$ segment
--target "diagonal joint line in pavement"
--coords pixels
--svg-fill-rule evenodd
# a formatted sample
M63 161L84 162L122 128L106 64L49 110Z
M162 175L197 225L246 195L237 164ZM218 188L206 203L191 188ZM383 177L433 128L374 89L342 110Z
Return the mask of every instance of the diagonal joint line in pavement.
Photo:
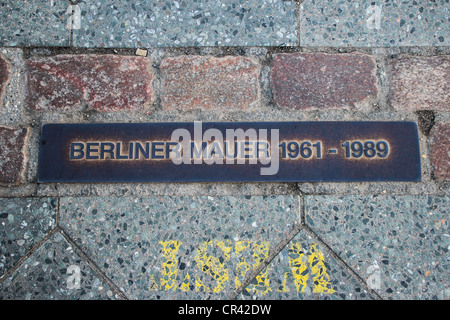
M383 300L381 296L377 292L370 288L366 282L342 259L341 259L339 255L334 252L332 248L319 237L306 223L303 227L304 227L305 232L321 245L320 246L324 248L324 250L334 258L344 269L346 271L364 288L367 292L377 300Z
M14 264L14 266L7 270L4 274L0 276L0 283L2 283L9 276L14 272L32 255L46 242L56 233L58 232L58 228L56 225L56 227L52 229L38 242L22 257Z
M253 271L247 279L242 282L241 286L234 291L228 298L228 300L235 300L242 291L259 275L283 249L303 228L302 224L298 224L286 237L283 241L282 241L272 250L270 255L257 267Z
M66 233L64 229L58 226L58 230L65 239L77 252L88 265L108 284L113 292L122 300L129 300L126 296L114 282L105 275L102 271L95 263L70 236Z

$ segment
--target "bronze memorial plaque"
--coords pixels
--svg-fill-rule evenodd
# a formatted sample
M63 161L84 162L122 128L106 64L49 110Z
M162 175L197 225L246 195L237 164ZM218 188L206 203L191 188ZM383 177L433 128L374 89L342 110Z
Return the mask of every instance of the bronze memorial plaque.
M421 165L417 122L201 122L187 123L115 123L93 124L46 124L42 126L38 171L38 181L42 183L111 182L308 182L324 181L331 182L354 181L421 181Z

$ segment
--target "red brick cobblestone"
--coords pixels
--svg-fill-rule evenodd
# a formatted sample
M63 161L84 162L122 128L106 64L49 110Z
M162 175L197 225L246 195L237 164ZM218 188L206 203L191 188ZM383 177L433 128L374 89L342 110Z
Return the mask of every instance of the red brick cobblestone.
M250 58L229 56L220 58L203 56L183 56L181 57L173 57L164 59L161 64L161 102L163 109L169 110L174 109L186 110L198 108L227 110L234 109L245 109L259 98L259 77L261 66Z
M154 77L150 69L150 59L138 57L107 55L62 55L54 57L28 60L26 64L28 85L26 104L29 109L42 111L49 110L74 110L86 108L101 111L111 111L141 109L147 104L153 102L153 92L152 83Z
M450 123L441 123L435 125L431 131L430 140L430 144L431 160L434 170L434 174L435 178L439 181L445 181L450 180Z
M446 111L450 110L450 58L446 56L422 57L405 56L391 61L392 73L391 93L390 98L392 106L398 110L407 110L411 111L422 110L429 110Z
M294 53L290 54L278 54L273 57L271 76L271 82L273 97L276 104L284 108L293 109L322 109L351 107L371 96L376 96L378 92L376 73L376 63L371 56L357 53L345 54L305 53Z

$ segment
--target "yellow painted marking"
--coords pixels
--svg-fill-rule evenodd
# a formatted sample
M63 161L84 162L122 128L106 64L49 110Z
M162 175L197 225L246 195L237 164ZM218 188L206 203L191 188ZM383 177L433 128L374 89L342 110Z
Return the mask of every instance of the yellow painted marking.
M156 282L155 277L151 275L149 281L149 291L166 290L180 290L188 293L192 287L192 279L195 291L213 292L217 293L223 291L230 281L230 273L225 264L230 261L234 248L234 257L237 261L235 273L235 289L242 285L241 281L247 276L249 271L256 270L265 260L269 256L270 246L269 242L236 241L233 246L231 241L209 241L201 243L195 252L194 259L200 272L210 276L217 282L215 288L210 288L203 283L198 273L193 276L187 273L181 283L178 274L177 257L182 241L161 241L163 260L161 267L161 274L159 286ZM289 292L289 283L294 283L297 292L304 292L311 274L310 286L314 285L313 292L317 293L330 294L335 292L332 286L324 261L324 257L317 244L313 244L310 248L309 253L304 252L300 242L291 242L288 252L288 259L290 272L285 272L283 281L277 290L279 292ZM248 292L261 297L272 291L269 276L269 265L255 277L255 281L246 288ZM219 258L207 253L213 249L218 249L223 253ZM291 273L293 280L289 277Z
M190 290L190 275L188 274L187 273L180 287L180 291L181 290L185 292L191 291Z
M289 273L290 272L285 272L284 276L284 280L282 281L281 285L277 290L277 292L288 292L290 291L288 287L287 286L287 280Z
M236 269L235 286L237 290L241 285L239 278L245 278L246 273L251 269L251 265L246 261L244 257L240 256L238 261ZM251 241L237 241L235 244L235 252L237 256L242 254L243 251L251 247Z
M221 263L219 258L212 256L207 253L208 247L213 245L212 241L202 243L197 249L194 259L197 263L197 265L201 271L211 276L215 279L217 284L213 291L216 293L221 291L225 288L225 284L229 281L229 275L228 270L225 266L225 261L228 261L230 257L231 247L223 241L217 243L217 247L219 247L224 253L225 257Z
M223 251L225 259L228 262L231 257L231 253L232 247L230 242L229 240L227 241L220 241L215 244Z
M201 280L197 277L196 276L195 283L195 288L197 292L201 290L203 290L204 292L208 292L211 290L206 286L205 286Z
M290 247L288 251L289 263L292 273L297 292L304 292L307 285L307 281L309 277L308 273L305 272L307 268L306 259L301 244L297 242L297 243L292 242Z
M257 284L250 285L247 291L260 296L263 296L272 290L270 287L270 281L268 273L269 273L269 266L265 267L256 277ZM264 261L268 257L270 248L270 242L263 242L261 243L254 243L253 248L253 258L254 260L253 269L257 269Z
M160 280L161 288L164 288L165 292L171 289L176 290L177 285L176 284L177 276L178 272L177 263L177 259L176 259L179 248L183 242L177 241L166 241L164 242L159 242L163 247L163 257L165 258L165 262L163 262L161 270L162 276Z
M335 292L330 282L330 278L327 272L326 266L325 266L322 252L317 248L317 244L313 244L310 249L311 254L308 259L308 261L311 267L311 271L313 275L313 280L314 286L313 293L319 293L330 294Z

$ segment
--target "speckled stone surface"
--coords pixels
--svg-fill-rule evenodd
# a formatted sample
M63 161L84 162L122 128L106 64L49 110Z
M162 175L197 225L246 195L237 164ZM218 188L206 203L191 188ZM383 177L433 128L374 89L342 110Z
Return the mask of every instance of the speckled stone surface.
M199 197L101 198L61 198L61 226L80 246L118 287L131 299L216 299L227 298L248 275L245 271L268 254L269 248L278 245L295 226L299 221L299 199L295 196L260 196L220 197L203 196Z
M88 300L115 299L114 293L108 286L77 253L64 238L61 234L57 233L51 237L16 270L6 278L4 282L0 283L0 300ZM79 281L73 278L78 277Z
M6 0L0 2L1 7L0 14L0 46L69 46L70 31L65 29L65 24L67 20L66 10L68 6L68 2L64 1L48 0Z
M449 299L450 291L448 279L449 271L449 254L450 238L448 217L449 207L449 197L425 196L309 196L305 198L306 223L362 278L370 281L375 291L384 299Z
M13 198L9 199L0 199L0 276L2 276L12 267L18 262L21 257L25 256L30 249L47 235L49 231L55 227L57 200L49 198L32 199L30 198Z
M267 280L270 285L270 289L264 295L255 293L253 289L258 283L257 279L238 296L239 299L301 300L369 300L373 298L341 265L306 233L303 229L294 239L287 244L284 248L261 274L267 273Z
M298 45L296 32L297 20L296 2L278 0L262 1L254 0L246 1L242 0L224 1L219 2L210 0L146 1L119 1L107 0L95 1L89 0L78 4L81 12L81 24L80 29L74 29L73 45L77 47L133 47L214 46L273 46Z
M363 0L365 1L347 0L332 1L328 0L306 0L301 4L300 15L300 46L334 46L367 47L374 46L381 47L404 46L448 46L450 42L449 35L449 17L450 5L448 0L426 1L407 0L403 1Z

